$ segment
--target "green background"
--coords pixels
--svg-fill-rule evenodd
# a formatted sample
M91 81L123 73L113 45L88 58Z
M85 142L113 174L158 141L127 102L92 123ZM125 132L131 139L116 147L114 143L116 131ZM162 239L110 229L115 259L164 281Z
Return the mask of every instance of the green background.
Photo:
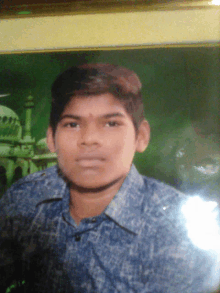
M209 47L178 47L150 48L126 50L79 51L63 52L35 53L0 55L0 94L10 93L10 96L0 98L0 104L9 107L17 113L23 124L25 119L23 106L26 98L29 94L33 95L35 105L32 118L32 135L37 141L46 136L50 110L50 86L58 74L71 66L86 63L97 63L97 62L118 64L132 69L138 74L143 85L143 97L145 108L145 115L151 126L151 139L150 144L144 154L136 154L135 163L141 173L164 181L178 187L179 178L177 164L178 150L185 147L188 141L205 139L210 146L211 152L219 153L219 99L220 86L219 47L215 46ZM196 148L193 143L193 152L199 153Z

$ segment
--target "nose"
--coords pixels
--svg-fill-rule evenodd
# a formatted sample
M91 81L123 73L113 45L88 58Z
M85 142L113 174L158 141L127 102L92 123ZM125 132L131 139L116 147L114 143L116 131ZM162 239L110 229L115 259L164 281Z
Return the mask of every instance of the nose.
M94 126L92 123L86 126L81 129L81 134L79 142L80 146L97 146L101 145L102 140L102 136L100 132L97 128L98 127Z

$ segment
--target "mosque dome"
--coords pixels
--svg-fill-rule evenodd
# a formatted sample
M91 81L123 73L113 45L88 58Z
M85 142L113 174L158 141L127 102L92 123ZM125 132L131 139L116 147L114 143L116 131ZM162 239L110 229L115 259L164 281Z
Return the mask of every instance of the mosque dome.
M15 112L6 106L0 105L0 141L11 142L19 141L21 139L22 129L19 118Z

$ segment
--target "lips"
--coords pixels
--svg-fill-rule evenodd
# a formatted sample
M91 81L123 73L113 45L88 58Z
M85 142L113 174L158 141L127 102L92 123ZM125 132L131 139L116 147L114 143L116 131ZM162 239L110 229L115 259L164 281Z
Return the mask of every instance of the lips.
M87 154L89 155L82 155L78 157L77 157L76 161L78 164L79 165L83 167L97 167L101 165L102 165L105 160L106 159L102 156L98 155Z
M87 160L98 160L102 161L106 159L104 157L100 155L89 154L87 155L81 155L77 157L76 161Z

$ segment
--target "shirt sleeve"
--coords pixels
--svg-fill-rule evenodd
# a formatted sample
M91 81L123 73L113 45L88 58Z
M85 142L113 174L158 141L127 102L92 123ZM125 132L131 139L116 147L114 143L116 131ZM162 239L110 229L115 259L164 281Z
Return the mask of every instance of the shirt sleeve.
M13 196L12 188L6 192L0 200L0 292L4 292L7 288L12 282L20 280L21 269L19 269L19 265L21 256L20 249L18 244L17 237L19 218L16 213L16 203L13 199L12 194Z

